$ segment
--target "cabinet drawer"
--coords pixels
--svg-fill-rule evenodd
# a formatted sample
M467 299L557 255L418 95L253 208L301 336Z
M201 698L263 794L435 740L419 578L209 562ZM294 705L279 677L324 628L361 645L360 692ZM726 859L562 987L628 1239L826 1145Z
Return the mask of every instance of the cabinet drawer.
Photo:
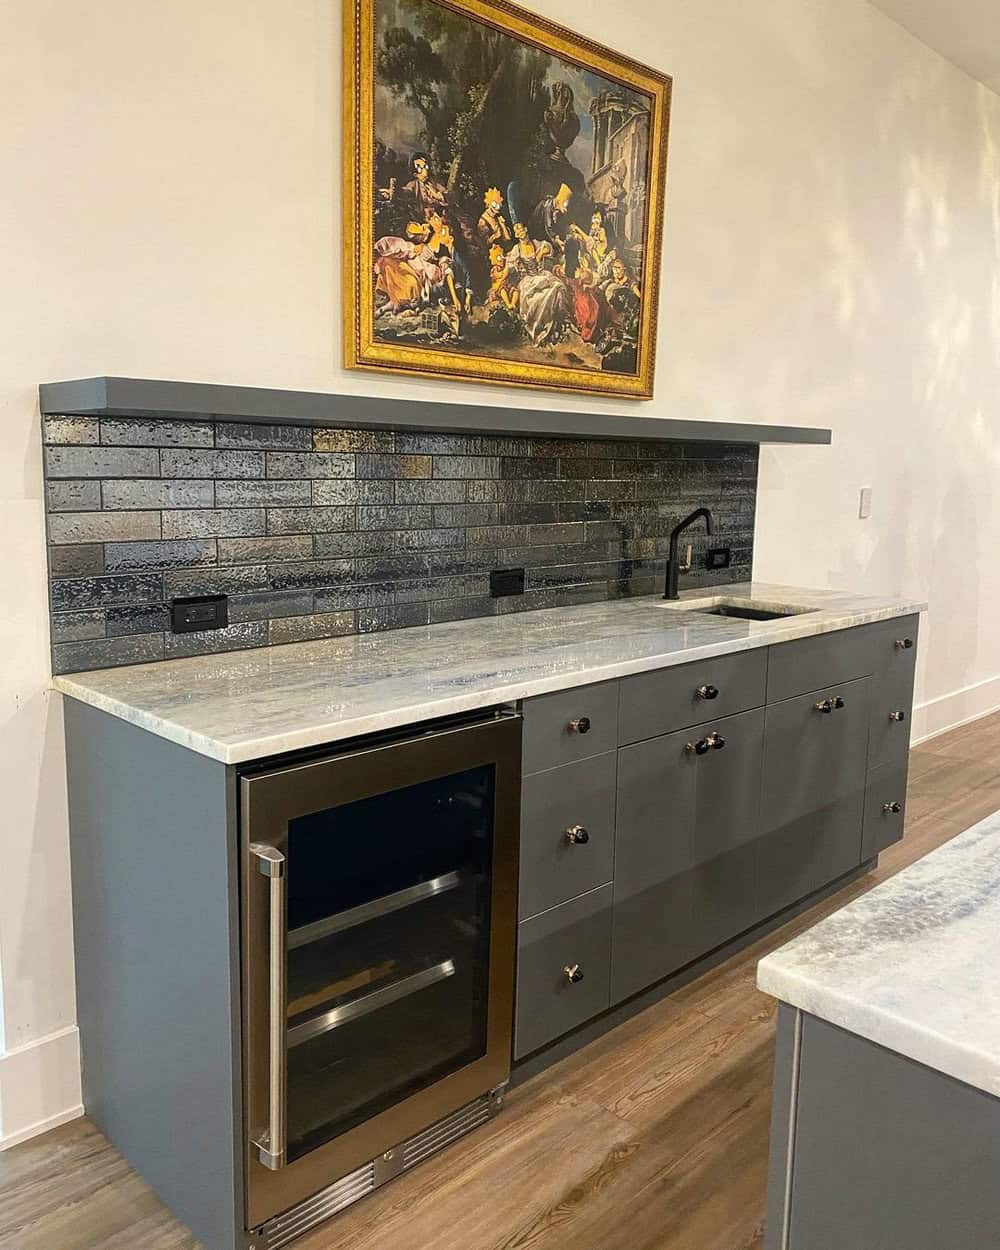
M611 880L613 874L616 753L612 752L523 779L520 866L519 915L523 920L590 891Z
M765 698L767 663L766 648L719 657L622 679L620 684L619 743L624 745L761 706Z
M875 666L873 626L861 626L779 644L770 648L768 660L767 703L774 703L808 692L867 676L873 672Z
M609 1004L612 887L607 885L519 924L518 961L514 1055L519 1059L606 1010ZM568 970L576 968L579 980L571 980Z
M872 626L875 669L869 754L869 763L872 768L888 764L899 766L905 764L909 749L910 727L917 648L919 617L915 615Z
M561 691L525 701L523 708L523 774L527 775L613 750L617 744L618 698L618 682L609 682Z
M862 860L870 859L903 838L906 797L907 767L905 762L899 765L885 765L872 770L869 775L866 796L862 850Z

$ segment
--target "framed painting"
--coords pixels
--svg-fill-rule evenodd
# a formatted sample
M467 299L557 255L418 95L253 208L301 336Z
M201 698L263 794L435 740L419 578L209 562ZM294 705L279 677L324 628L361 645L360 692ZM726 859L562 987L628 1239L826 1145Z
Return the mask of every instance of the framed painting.
M652 396L671 79L502 0L345 0L345 326L345 362L347 367L642 398Z

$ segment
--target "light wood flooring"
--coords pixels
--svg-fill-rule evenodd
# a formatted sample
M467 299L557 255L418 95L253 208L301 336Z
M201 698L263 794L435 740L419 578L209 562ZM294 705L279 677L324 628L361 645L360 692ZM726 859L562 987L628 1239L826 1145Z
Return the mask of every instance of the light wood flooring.
M1000 807L1000 719L998 715L933 740L912 752L906 839L884 855L877 870L512 1093L498 1119L297 1243L299 1250L758 1250L762 1244L775 1003L754 988L755 964L764 953ZM0 1250L198 1250L198 1245L97 1131L83 1119L0 1154Z

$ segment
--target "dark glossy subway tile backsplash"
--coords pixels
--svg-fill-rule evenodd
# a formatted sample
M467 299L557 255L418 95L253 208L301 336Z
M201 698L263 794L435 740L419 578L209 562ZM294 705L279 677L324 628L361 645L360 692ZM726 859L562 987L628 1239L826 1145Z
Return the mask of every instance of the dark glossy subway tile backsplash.
M53 664L56 673L307 640L654 593L662 582L669 531L681 516L699 504L711 507L718 523L713 540L694 530L695 570L681 584L695 586L742 580L751 575L758 453L755 445L559 439L173 420L55 416L44 420ZM218 593L229 595L229 625L221 630L171 634L168 607L174 597ZM490 570L524 566L526 593L498 600L490 598ZM706 573L702 559L708 545L732 547L733 565L722 572Z

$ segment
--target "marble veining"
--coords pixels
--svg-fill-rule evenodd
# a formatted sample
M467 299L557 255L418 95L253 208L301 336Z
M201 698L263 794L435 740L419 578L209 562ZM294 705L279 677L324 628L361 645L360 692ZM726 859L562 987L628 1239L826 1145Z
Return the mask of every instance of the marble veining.
M1000 978L997 973L1000 950L1000 811L961 834L763 959L757 968L760 989L800 1009L991 1094L1000 1096Z
M745 582L728 588L726 594L810 609L808 613L766 623L702 615L687 609L705 595L695 590L679 609L656 596L551 609L504 617L475 619L394 631L95 671L54 678L57 690L207 756L231 764L568 688L917 612L925 604Z

